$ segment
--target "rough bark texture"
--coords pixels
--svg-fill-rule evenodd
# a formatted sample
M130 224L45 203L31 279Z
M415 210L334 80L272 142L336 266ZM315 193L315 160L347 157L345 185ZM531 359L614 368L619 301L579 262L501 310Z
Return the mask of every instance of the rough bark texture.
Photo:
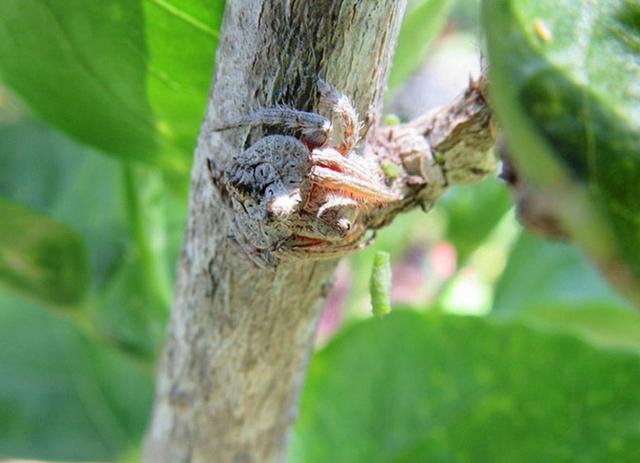
M482 77L479 81L470 80L468 87L448 105L404 124L392 126L379 126L375 128L363 154L382 166L386 163L392 163L399 167L400 173L389 181L394 188L401 191L401 199L382 208L371 208L364 216L369 229L379 228L389 223L401 212L419 206L426 212L431 208L448 187L459 184L476 182L495 170L496 164L491 148L496 140L492 114L485 97L485 81Z
M228 2L219 46L215 80L197 146L192 174L189 213L168 337L158 379L154 412L143 459L148 463L217 462L271 462L283 460L286 435L293 420L322 300L328 293L335 262L284 261L274 270L260 270L229 244L229 223L204 169L207 158L224 167L226 160L264 135L261 128L220 133L211 129L227 121L240 119L254 109L283 103L305 111L317 111L317 76L350 97L364 120L365 131L371 128L360 154L371 168L371 174L399 194L399 199L385 204L358 206L355 218L364 229L377 229L389 223L399 213L419 205L427 211L450 185L476 181L493 170L496 164L489 150L494 142L493 120L484 95L484 81L474 82L448 106L404 124L384 128L376 124L389 65L405 2L394 0L367 2L356 0L310 1L240 0Z
M216 462L270 462L282 460L286 433L295 416L296 404L312 344L321 302L326 295L335 262L304 262L283 264L275 271L256 269L227 242L228 221L215 199L205 171L206 157L223 161L252 142L261 133L245 131L212 135L211 129L222 121L234 119L259 106L286 103L300 109L315 110L313 84L318 76L351 97L369 127L378 116L387 73L405 3L399 0L334 0L330 1L236 0L228 2L219 44L216 74L195 155L191 181L189 212L168 335L158 378L154 411L145 446L144 461L149 463Z

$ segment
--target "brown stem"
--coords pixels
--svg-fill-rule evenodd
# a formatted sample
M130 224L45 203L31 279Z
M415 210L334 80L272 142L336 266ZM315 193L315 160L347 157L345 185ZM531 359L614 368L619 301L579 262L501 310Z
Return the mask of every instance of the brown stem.
M405 124L375 128L363 154L376 160L383 170L384 163L392 163L399 167L399 172L391 181L391 186L402 191L402 198L382 209L372 208L362 216L368 228L379 228L391 222L398 213L419 205L423 210L428 211L449 186L458 184L476 182L495 170L496 162L491 149L496 141L492 115L484 95L484 79L478 81L470 80L468 87L451 103Z

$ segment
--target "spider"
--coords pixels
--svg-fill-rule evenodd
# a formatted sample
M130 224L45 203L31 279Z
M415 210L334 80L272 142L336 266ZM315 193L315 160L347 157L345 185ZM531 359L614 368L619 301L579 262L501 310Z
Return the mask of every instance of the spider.
M360 125L357 113L347 97L319 79L320 106L329 109L330 118L314 113L297 110L287 106L261 108L236 122L215 129L214 131L261 125L282 127L294 135L269 135L261 138L242 153L231 158L221 173L217 173L212 160L207 161L211 180L230 216L232 224L232 241L259 267L275 267L282 258L309 258L316 259L337 257L365 247L373 240L365 238L366 227L358 218L360 212L370 206L381 205L400 199L399 195L387 187L379 168L354 151L359 139ZM334 131L334 123L339 126L340 131Z

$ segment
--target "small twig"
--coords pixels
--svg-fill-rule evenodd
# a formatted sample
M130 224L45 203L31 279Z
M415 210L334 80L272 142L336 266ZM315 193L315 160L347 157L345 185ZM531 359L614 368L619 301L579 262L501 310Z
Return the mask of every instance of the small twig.
M391 186L402 191L402 198L382 209L373 207L361 216L368 228L377 229L391 222L398 213L420 205L427 212L450 185L478 182L486 175L495 171L496 162L491 149L495 142L495 131L492 114L484 95L484 80L471 80L464 92L451 103L405 124L376 127L363 154L377 161L381 166L385 163L392 163L400 166L400 172L392 179Z

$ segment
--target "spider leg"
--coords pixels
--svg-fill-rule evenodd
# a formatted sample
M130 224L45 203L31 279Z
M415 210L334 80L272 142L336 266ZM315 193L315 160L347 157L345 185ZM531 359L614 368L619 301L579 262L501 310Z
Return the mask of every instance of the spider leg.
M324 197L324 202L318 209L317 214L316 214L318 218L322 218L326 214L333 210L336 210L342 208L355 208L359 205L354 199L344 195L340 194L333 193L329 193Z
M317 83L321 100L321 105L325 106L334 114L338 115L341 120L342 130L340 143L335 149L340 153L345 155L352 151L359 140L359 132L361 128L357 112L347 97L343 94L333 88L322 79L318 79Z
M365 179L372 177L372 174L369 168L364 162L360 161L355 157L350 157L344 156L334 149L330 148L326 148L322 149L317 149L312 152L311 160L313 164L325 167L350 175Z
M312 180L320 185L324 188L336 190L343 192L359 199L365 203L385 203L394 201L400 199L400 196L390 191L374 182L354 176L341 173L328 168L316 166L312 168L311 175Z
M311 258L315 260L330 259L340 257L357 251L366 248L375 241L375 234L366 240L362 240L360 236L348 242L337 245L334 243L320 240L312 241L308 244L304 244L294 245L287 250L287 254L295 256L299 258Z
M353 157L342 156L335 149L315 149L312 154L312 160L313 166L310 173L310 177L313 182L323 188L337 191L350 195L364 203L384 203L398 200L400 196L387 188L381 180L376 179L366 164Z
M212 129L215 131L221 131L249 126L265 125L270 126L281 126L294 131L309 147L313 148L323 146L327 141L332 131L332 125L330 120L325 117L315 113L300 111L284 105L278 105L272 107L260 108L246 116L238 120Z

